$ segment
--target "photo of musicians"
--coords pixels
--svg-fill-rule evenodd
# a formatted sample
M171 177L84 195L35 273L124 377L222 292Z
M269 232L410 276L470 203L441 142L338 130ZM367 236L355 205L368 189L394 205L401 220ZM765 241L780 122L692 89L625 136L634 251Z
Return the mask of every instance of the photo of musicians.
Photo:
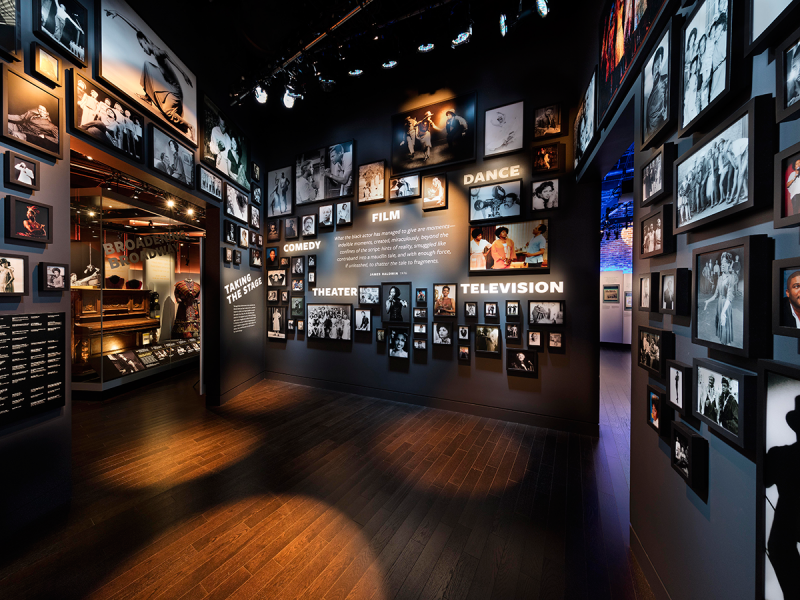
M727 377L705 367L697 366L697 411L709 420L735 435L739 436L739 383L737 379Z
M548 267L548 219L481 227L471 227L469 244L470 260L470 272L489 270L518 269L522 271L533 271Z
M742 280L744 264L744 249L740 247L732 247L722 251L710 252L697 255L696 271L698 283L696 292L697 319L696 330L699 339L736 348L743 348L744 328L743 314L744 300L744 284Z

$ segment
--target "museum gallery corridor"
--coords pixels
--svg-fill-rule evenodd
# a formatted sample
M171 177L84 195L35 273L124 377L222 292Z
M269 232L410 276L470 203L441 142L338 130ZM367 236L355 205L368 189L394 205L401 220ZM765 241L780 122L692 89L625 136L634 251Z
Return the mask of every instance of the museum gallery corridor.
M190 392L197 373L184 373L103 404L74 402L73 475L75 485L71 514L41 535L22 539L3 560L0 581L4 599L131 598L397 598L500 599L523 598L651 598L651 593L627 548L629 402L625 388L630 380L629 354L604 350L602 361L601 439L267 380L211 413Z

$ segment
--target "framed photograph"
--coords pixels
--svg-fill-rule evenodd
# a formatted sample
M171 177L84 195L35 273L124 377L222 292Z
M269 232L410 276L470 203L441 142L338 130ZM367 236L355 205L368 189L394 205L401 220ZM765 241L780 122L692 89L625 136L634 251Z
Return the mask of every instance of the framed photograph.
M773 261L772 288L772 328L773 334L800 338L800 258L785 259Z
M555 137L561 137L567 134L567 129L564 124L569 120L564 118L562 104L553 104L547 106L536 108L534 114L534 140L538 141Z
M288 257L281 257L279 262L279 266L282 268L287 268L287 270L290 266L290 258Z
M451 283L449 284L434 284L433 288L434 294L434 298L433 313L435 317L457 317L457 299L458 283Z
M273 220L267 222L265 230L267 238L267 241L271 242L280 241L281 235L281 224L280 220ZM226 215L227 213L227 206L226 208Z
M38 191L40 188L40 171L41 167L40 162L22 155L12 150L7 150L5 154L5 186L28 191Z
M620 299L619 292L620 288L619 284L603 284L603 296L602 301L604 304L609 303L619 303Z
M358 332L371 332L371 310L367 309L355 309L355 330Z
M492 184L470 187L469 192L470 222L490 221L509 218L519 217L521 213L521 199L522 179L508 181L504 181L500 184Z
M565 145L557 142L547 143L533 148L533 159L531 172L533 176L544 175L561 171L565 168Z
M680 422L672 422L671 467L683 478L688 486L701 492L707 488L708 452L708 441L685 424Z
M408 327L402 327L392 326L388 328L388 351L390 358L405 359L409 358L411 343L411 335Z
M144 118L126 102L111 94L94 82L84 77L76 71L72 71L73 87L72 126L75 131L90 138L94 141L141 163L144 159ZM221 199L221 186L219 193Z
M693 260L692 343L745 357L762 355L767 343L771 343L771 333L768 320L771 306L769 296L762 291L770 288L769 270L763 267L772 261L772 241L765 236L749 236L693 250ZM759 291L751 299L751 290Z
M776 75L777 86L776 91L776 121L781 122L794 120L799 116L800 104L800 29L796 29L780 46L775 49ZM779 2L785 2L789 0L775 0ZM796 4L799 0L790 0Z
M691 270L683 268L664 270L660 272L660 286L659 313L673 315L690 316L691 312Z
M416 288L415 293L415 301L418 306L427 306L427 288Z
M351 225L352 223L352 201L345 201L335 203L336 211L336 222L338 226Z
M262 250L255 248L250 248L250 266L252 267L261 269L263 266L263 259Z
M317 215L312 214L310 215L305 215L301 217L302 233L302 237L315 237L317 234Z
M594 143L597 124L596 95L596 89L597 69L595 69L592 74L589 84L581 99L578 111L574 125L573 137L574 165L576 171L587 156L588 156Z
M242 259L242 255L241 251L235 249L234 254L234 260L233 264L237 265L241 265Z
M6 236L13 239L46 244L53 244L53 206L13 196L6 196Z
M258 234L250 230L249 235L249 247L253 247L254 248L259 247L258 240Z
M498 302L490 302L486 301L488 302L484 302L484 317L493 319L499 317Z
M295 201L298 206L319 201L326 199L325 192L326 179L325 172L327 156L325 147L301 154L296 157L295 174Z
M671 196L673 192L673 164L675 160L676 148L674 144L668 143L658 148L648 162L639 171L640 184L637 189L641 189L640 206L644 207L653 204Z
M638 366L644 369L651 377L662 380L666 377L666 361L674 359L675 339L674 333L661 329L639 326L637 338L638 360Z
M54 87L60 87L62 84L62 75L61 62L57 56L41 45L36 42L31 42L32 66L32 72L34 76Z
M296 320L296 325L298 333L303 332L304 332L304 320L302 319L298 319L300 320Z
M214 169L248 192L251 192L251 182L248 170L250 152L249 143L243 132L230 121L210 99L204 96L203 127L203 133L201 153L201 161L206 165Z
M632 310L633 306L633 291L624 291L624 310Z
M316 269L317 263L317 258L315 254L310 254L308 255L307 256L307 267L309 271L314 270Z
M194 189L194 175L195 167L193 151L170 136L154 125L150 123L150 167L155 170L167 176L176 182L190 189Z
M669 435L672 416L668 414L669 410L666 404L664 391L659 387L647 385L647 423L652 428L661 436Z
M57 263L44 262L40 262L38 270L39 278L39 290L43 292L62 292L70 289L70 280L69 276L70 270L70 265Z
M421 335L422 336L427 336L427 323L413 323L413 332L415 336Z
M478 310L478 302L465 302L465 316L468 318L476 318Z
M299 238L299 221L298 217L292 217L284 219L284 236L286 240Z
M383 303L381 307L381 315L383 323L406 323L411 321L411 293L412 285L409 281L405 283L381 283L381 298Z
M752 414L756 401L756 373L748 371L706 358L693 358L693 384L694 394L693 398L692 415L706 423L710 429L740 448L745 448L747 439L756 432L748 432L746 415ZM750 403L754 404L745 410L745 405Z
M295 296L291 298L290 304L291 316L296 318L305 317L305 298L301 296L299 297Z
M316 271L312 271L308 273L308 284L309 288L315 287L316 281Z
M317 200L338 198L352 196L354 185L354 160L355 142L351 140L329 146L325 152L325 158L324 169L322 173L324 186L324 198L318 196ZM300 187L298 183L298 192Z
M381 160L375 162L359 166L358 173L358 204L362 205L379 202L384 202L386 199L386 183L385 179L386 165L386 160Z
M471 93L424 106L395 115L391 118L392 146L391 164L393 175L455 163L475 160L477 131L476 116L476 93Z
M769 196L768 186L771 181L770 170L773 166L772 133L774 127L773 114L774 104L770 95L756 97L748 102L676 161L674 169L674 188L678 194L678 202L674 205L675 217L674 233L682 233L756 206L756 195L755 181L759 181L758 195L765 198ZM721 147L726 148L725 173L716 184L704 175L707 163L716 159Z
M422 210L425 211L447 209L448 205L448 200L447 177L446 172L434 175L427 175L422 177L422 191L423 203Z
M639 250L639 258L643 259L675 253L675 240L672 230L672 218L673 214L671 205L664 205L651 211L640 219L639 226L639 231L641 243Z
M544 333L540 331L536 331L528 330L528 348L534 350L538 352L543 352L545 345L543 335L544 337Z
M233 249L228 247L224 247L226 248L223 248L223 257L224 263L229 264L233 262Z
M538 354L536 351L521 349L506 349L506 368L509 375L533 377L538 377Z
M251 177L254 182L260 182L261 178L261 171L259 165L252 160L250 164L251 166Z
M33 27L35 35L49 44L75 63L83 67L87 66L87 56L86 49L89 15L87 10L78 0L60 0L56 2L49 0L34 0Z
M470 345L460 345L458 348L458 361L470 362L471 359L470 354Z
M0 296L6 297L15 296L29 296L28 274L28 256L12 254L0 250Z
M256 230L260 230L261 226L261 209L258 207L251 204L249 207L249 226Z
M506 320L518 320L520 315L521 309L519 300L506 300Z
M282 290L284 291L280 291L280 298L282 303L288 303L289 301L289 292L286 290Z
M293 190L292 169L291 165L283 168L268 172L265 186L267 214L268 218L272 218L280 216L291 215L293 207L292 204Z
M452 323L435 322L432 324L433 338L433 345L452 345L453 343Z
M291 274L294 276L303 276L305 273L305 256L298 256L290 258L291 270Z
M566 353L564 332L547 332L546 334L548 342L548 352L556 354L564 354Z
M667 384L668 390L666 398L668 403L682 415L691 414L690 410L692 394L692 366L675 360L668 360L666 365L667 369Z
M681 29L682 19L675 15L667 24L660 39L644 64L642 72L641 107L641 148L646 149L670 129L677 119L677 95L675 91L675 83L678 76L680 48L677 44L678 33Z
M485 111L484 142L484 159L500 156L520 151L524 148L523 134L524 118L524 101L517 102L494 108Z
M475 330L475 351L481 353L499 356L502 348L500 326L489 324L478 324Z
M420 176L418 173L414 173L390 178L389 185L389 197L390 201L395 200L408 200L421 197Z
M214 199L222 201L223 197L223 180L202 166L198 164L196 168L197 174L198 189Z
M350 341L352 337L352 304L307 304L307 320L308 326L307 333L309 340L323 340Z
M418 351L426 351L427 349L427 340L425 339L414 339L413 342L413 347L415 352Z
M556 209L559 205L559 180L556 178L532 182L532 198L531 207L533 211Z
M24 74L11 70L8 65L2 64L2 92L3 96L2 123L2 136L12 143L54 158L61 159L61 132L64 121L62 100L43 84Z
M639 298L638 310L648 312L658 312L658 307L657 300L659 297L659 290L660 276L656 271L655 273L647 273L639 276Z
M521 343L522 328L519 324L515 323L506 323L505 331L507 344L508 343L518 344Z
M380 344L386 342L386 330L382 328L380 328L375 330L376 332L376 342Z
M252 186L252 190L251 199L254 205L262 206L262 190L260 186Z
M548 219L527 221L469 228L469 250L470 256L469 273L511 273L518 275L529 272L541 272L549 269L548 248L550 235L548 231Z
M278 302L278 291L276 290L269 290L267 293L267 298L268 302Z
M529 300L528 306L529 314L528 325L564 325L565 301L545 301Z
M239 247L244 249L249 248L249 230L244 227L238 226L238 230L237 243Z
M287 280L286 271L283 269L271 269L267 271L267 287L285 287L287 284Z
M467 325L459 325L457 334L458 336L459 343L469 342L470 336L470 327Z
M760 53L770 45L775 39L785 36L792 23L796 23L797 12L800 7L798 0L771 0L764 2L753 0L745 1L746 23L745 55Z
M295 323L294 319L288 319L287 322L287 328L289 332L293 332L295 327Z
M268 339L275 339L282 340L286 339L287 327L287 308L283 306L274 306L267 309L268 323Z
M775 155L774 164L774 224L776 228L800 226L800 144L796 144L786 150ZM800 55L798 61L798 69L800 69ZM800 77L800 70L797 76Z
M415 308L414 307L413 312L414 319L423 319L427 320L428 316L427 308Z
M303 293L305 290L305 280L302 278L292 278L291 283L291 289L292 293Z
M380 286L374 285L376 286L358 286L358 296L360 305L371 306L380 306L380 294L381 290Z
M319 207L319 228L330 228L334 226L334 205L330 204L328 205L324 205Z

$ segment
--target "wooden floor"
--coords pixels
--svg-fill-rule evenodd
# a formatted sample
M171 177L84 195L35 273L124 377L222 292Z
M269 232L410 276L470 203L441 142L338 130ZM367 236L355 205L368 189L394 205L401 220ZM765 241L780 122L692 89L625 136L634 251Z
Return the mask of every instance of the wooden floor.
M135 598L425 599L652 598L627 545L628 450L630 405L623 388L630 379L630 355L604 351L601 439L276 382L263 382L216 411L206 411L192 387L197 377L185 374L102 404L75 403L73 460L74 501L69 515L42 533L28 537L0 562L0 597L4 599Z

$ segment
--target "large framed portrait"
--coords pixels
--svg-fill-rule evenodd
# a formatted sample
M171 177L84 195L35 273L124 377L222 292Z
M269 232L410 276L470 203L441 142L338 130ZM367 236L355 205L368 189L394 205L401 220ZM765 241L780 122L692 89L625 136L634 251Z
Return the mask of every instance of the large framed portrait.
M772 290L772 328L773 334L800 338L800 258L790 258L786 259L773 261Z
M640 219L639 226L639 237L640 241L639 258L642 259L674 253L675 249L675 240L672 230L672 214L671 205L663 205Z
M195 76L180 59L154 32L124 0L100 0L98 25L100 29L98 71L99 78L121 91L152 115L170 124L181 134L184 141L198 145L198 120L197 85Z
M638 288L639 294L638 310L646 312L658 312L659 284L659 272L653 273L646 273L639 276L639 284Z
M422 195L423 201L422 210L425 211L448 209L448 196L447 173L440 173L433 175L426 175L422 177Z
M708 482L708 441L684 423L680 422L672 422L671 449L671 466L698 495L705 498Z
M672 195L673 189L673 164L675 159L676 149L675 144L667 143L658 149L637 173L638 187L641 191L640 200L640 206L644 207L660 201Z
M224 190L223 180L201 165L196 166L198 189L207 195L217 200L223 200L223 188Z
M524 112L524 102L521 101L485 110L484 158L496 157L516 152L522 150L524 146L523 138Z
M307 336L309 340L323 340L346 341L352 340L352 331L353 327L352 318L352 304L307 304Z
M648 327L639 326L637 334L637 364L646 371L654 378L664 380L666 373L666 361L674 359L675 339L674 333L660 329Z
M506 366L507 374L517 376L530 377L534 378L538 376L538 352L534 350L527 350L519 348L511 349L506 349Z
M287 331L287 307L283 306L271 306L267 309L268 331L268 339L273 340L285 340Z
M60 59L48 49L36 42L31 42L31 51L32 63L31 68L32 74L40 80L45 82L54 87L61 87L63 74Z
M528 321L530 325L563 325L565 316L565 301L547 301L529 300L528 305Z
M550 105L536 108L534 112L534 140L537 141L555 137L561 137L567 135L567 128L568 118L565 118L563 105L559 104Z
M476 353L487 354L499 357L502 350L502 339L500 326L493 324L478 324L475 328L475 349Z
M800 225L800 144L796 144L774 156L774 224L776 228L796 226Z
M646 149L670 129L677 118L677 95L675 91L675 82L678 75L678 58L680 54L677 35L681 28L682 18L675 15L667 24L655 47L645 62L642 70L641 109L641 148Z
M322 173L324 186L323 191L325 196L317 199L332 199L353 196L355 177L354 168L355 142L350 140L329 146L325 151L324 169Z
M384 202L386 199L386 183L385 179L386 165L385 159L359 166L358 173L358 204L361 205L379 202Z
M550 236L547 219L500 224L480 227L470 227L469 252L469 273L511 273L515 275L530 272L546 272L549 268L549 244Z
M693 396L692 415L706 423L709 429L741 448L746 448L756 432L748 430L748 425L752 424L756 400L756 374L730 365L706 358L693 358Z
M787 33L789 28L796 23L800 4L800 0L745 0L746 21L745 28L745 55L760 53L770 45L775 39L779 39Z
M771 305L771 296L763 291L769 289L770 272L765 266L772 261L772 244L768 236L749 236L693 250L692 342L717 350L745 357L760 355L771 336L769 317ZM750 291L757 291L752 297Z
M532 182L532 194L531 209L534 211L555 209L559 207L559 190L560 184L559 179L554 178L537 181Z
M2 5L2 27L0 27L0 53L10 61L17 61L21 60L20 52L21 42L21 31L20 24L21 20L20 7L20 0L3 0Z
M647 412L646 414L647 424L658 433L661 437L669 435L673 418L669 408L666 402L666 395L663 389L659 387L651 385L647 385L646 393L647 401Z
M249 143L243 132L228 119L210 99L204 96L203 127L203 132L201 152L201 162L217 171L247 191L251 192L251 180L248 172L250 155Z
M194 175L195 167L193 151L170 136L154 125L150 123L150 167L155 170L167 176L174 181L190 189L194 189Z
M800 29L797 29L779 46L775 50L776 74L777 85L776 90L776 118L778 122L793 120L800 116L800 76ZM799 0L792 0L795 4Z
M267 174L265 191L267 211L267 218L272 218L292 214L292 208L293 188L292 169L291 165L271 171Z
M457 317L457 301L458 283L450 283L448 284L434 284L433 289L434 302L433 305L433 313L435 317Z
M78 72L73 70L73 74L72 129L121 154L139 162L144 162L144 119L141 114L133 109L130 104L119 99L91 80L84 77Z
M4 173L6 186L19 189L26 191L39 191L41 183L41 164L37 161L20 154L12 150L7 150L5 154L5 166Z
M29 289L28 278L29 274L28 265L28 256L12 254L0 251L0 297L23 296L29 295Z
M416 173L391 177L389 183L389 197L390 201L400 201L418 198L421 196L420 174Z
M769 196L767 188L771 180L774 103L771 96L763 95L749 101L676 161L674 169L674 187L679 198L675 205L674 233L682 233L751 208L757 204L757 197L766 200ZM724 169L709 171L708 166L713 161L723 164ZM759 182L758 195L755 186L755 181Z
M88 64L87 45L89 14L85 6L76 0L34 0L34 6L33 27L35 35L53 47L73 62L85 68Z
M409 281L404 283L381 283L381 314L383 323L406 323L411 321L411 311L412 285Z
M247 195L229 183L225 183L225 214L233 218L242 223L248 224L249 220L249 203ZM274 241L269 236L268 239ZM268 237L270 232L268 230Z
M392 143L391 163L393 175L418 170L433 168L464 161L475 160L477 131L476 120L476 93L469 93L394 115L391 119Z
M13 196L6 196L6 236L13 239L46 244L53 244L53 206Z
M295 174L295 201L298 206L324 200L326 199L325 190L326 181L325 172L327 156L325 147L301 154L296 157Z
M574 167L577 170L586 156L588 156L595 139L597 113L596 106L596 91L597 69L595 69L592 74L589 84L581 98L578 111L574 125L573 138L574 160Z
M411 347L411 335L409 327L404 327L392 326L388 328L388 353L390 358L409 360Z
M660 285L659 312L665 314L687 316L691 315L691 270L684 268L662 270L659 274L661 279Z
M2 136L12 143L57 159L62 159L61 144L61 132L64 121L62 100L48 89L46 85L13 70L3 63L2 68L2 88L3 98L2 121Z
M670 406L676 410L682 415L691 414L692 382L692 366L676 360L667 360L666 371L668 389L666 399Z
M522 180L518 179L504 182L471 187L469 189L470 223L519 217L521 213L521 202Z

